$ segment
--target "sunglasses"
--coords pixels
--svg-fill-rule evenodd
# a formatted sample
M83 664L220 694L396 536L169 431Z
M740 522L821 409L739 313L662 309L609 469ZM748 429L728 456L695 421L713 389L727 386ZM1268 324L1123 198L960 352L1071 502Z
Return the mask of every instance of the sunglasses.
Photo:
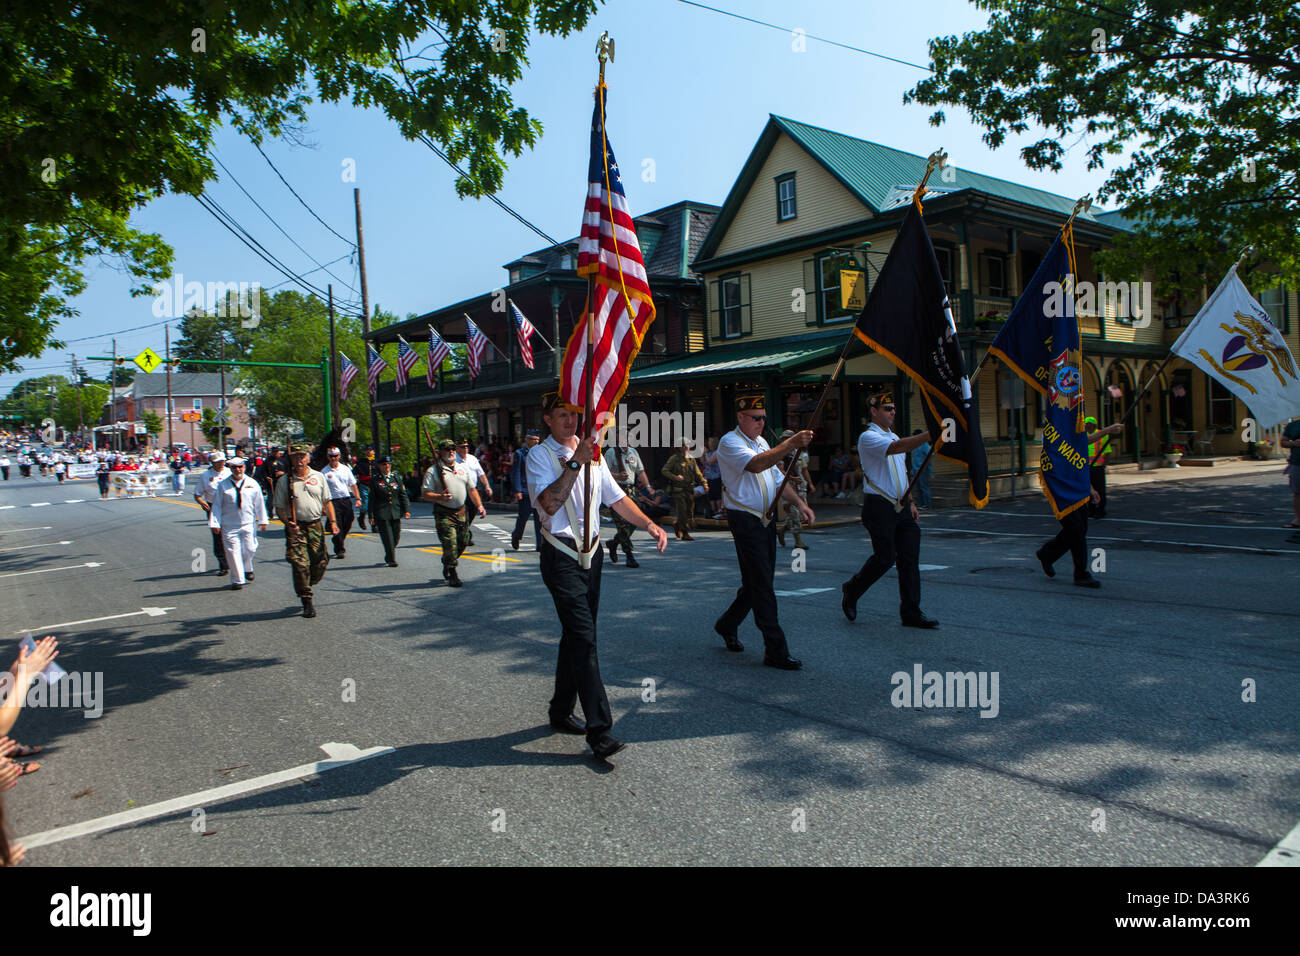
M766 415L755 415L746 413L749 418L756 421L765 421L767 417Z

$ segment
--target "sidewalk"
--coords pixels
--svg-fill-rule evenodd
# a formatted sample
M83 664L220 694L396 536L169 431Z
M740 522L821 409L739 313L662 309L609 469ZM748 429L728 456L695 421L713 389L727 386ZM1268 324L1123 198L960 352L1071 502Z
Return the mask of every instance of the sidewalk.
M1198 460L1213 461L1213 466L1181 464L1177 467L1162 467L1140 471L1137 463L1130 462L1107 466L1107 487L1121 487L1158 482L1190 480L1201 478L1229 478L1263 474L1276 474L1281 481L1281 473L1286 464L1286 459L1281 458L1258 461L1229 456L1222 456Z

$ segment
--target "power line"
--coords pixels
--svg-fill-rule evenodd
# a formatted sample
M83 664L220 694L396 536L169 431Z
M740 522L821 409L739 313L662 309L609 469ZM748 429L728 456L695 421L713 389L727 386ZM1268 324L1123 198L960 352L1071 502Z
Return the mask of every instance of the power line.
M308 211L327 229L350 246L355 248L355 241L344 237L323 220L296 191L258 144L254 142L254 146L289 190Z
M891 62L919 69L929 73L933 71L930 67L879 53L808 33L802 32L808 38L855 52L861 53ZM710 6L690 0L679 0L679 2L733 18L781 31L788 34L793 33L792 29Z
M213 158L227 174L234 183L244 194L293 245L314 263L338 282L343 283L337 276L331 273L289 234L242 185L229 169L214 153ZM348 287L354 295L358 294L354 288Z
M523 225L544 239L552 246L558 246L562 244L503 201L495 194L488 194L488 199ZM445 163L464 178L471 179L470 174L450 159L445 153L422 132L416 131L415 136ZM414 94L419 95L399 58L394 57L397 68L402 75L408 87Z
M304 280L300 274L295 273L280 261L254 238L242 225L217 202L205 193L194 197L198 203L251 250L275 269L297 284L310 295L314 296L323 302L327 302L327 293Z

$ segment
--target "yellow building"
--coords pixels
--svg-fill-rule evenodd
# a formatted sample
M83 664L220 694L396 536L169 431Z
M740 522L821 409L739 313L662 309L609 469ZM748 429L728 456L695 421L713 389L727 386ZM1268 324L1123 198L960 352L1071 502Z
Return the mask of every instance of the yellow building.
M767 392L770 430L807 425L858 313L840 308L840 270L863 269L869 285L877 275L926 166L926 158L772 115L724 202L692 265L706 285L706 324L690 355L634 371L630 394L652 395L682 411L703 411L711 436L734 427L732 397L750 391ZM952 302L969 370L974 369L1075 204L1073 199L950 166L931 175L923 213ZM1081 311L1087 406L1104 424L1118 418L1168 354L1169 347L1202 304L1145 301L1139 284L1131 301L1117 298L1112 283L1110 300ZM1154 383L1118 446L1118 460L1155 459L1168 444L1179 441L1193 453L1238 454L1246 451L1240 423L1249 413L1230 393L1181 360L1173 360ZM1015 376L991 359L976 381L976 397L995 491L1036 471L1043 418L1035 395L1026 403ZM899 431L924 426L907 380L877 354L853 356L829 398L812 452L816 473L837 446L851 447L865 424L864 383L893 382L900 405ZM1082 214L1074 221L1079 282L1101 285L1092 256L1128 225L1118 213ZM1278 289L1260 299L1298 353L1295 290ZM1207 295L1220 279L1207 276ZM938 463L939 477L952 466Z

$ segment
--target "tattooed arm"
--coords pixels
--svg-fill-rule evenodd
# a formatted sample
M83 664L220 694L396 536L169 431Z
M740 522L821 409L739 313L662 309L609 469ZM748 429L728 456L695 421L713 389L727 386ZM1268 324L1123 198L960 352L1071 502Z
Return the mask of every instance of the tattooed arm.
M553 515L562 508L571 493L575 481L581 473L582 469L574 469L563 467L559 476L538 495L537 506L548 515ZM595 455L593 439L588 438L580 443L570 459L584 465L594 460Z

